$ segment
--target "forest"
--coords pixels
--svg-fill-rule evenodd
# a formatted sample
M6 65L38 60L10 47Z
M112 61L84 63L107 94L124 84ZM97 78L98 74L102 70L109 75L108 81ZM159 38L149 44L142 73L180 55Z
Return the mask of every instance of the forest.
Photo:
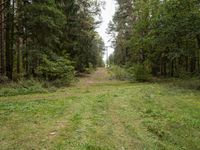
M100 12L101 2L82 0L77 1L73 0L15 0L0 0L1 13L0 20L0 50L1 58L0 65L1 83L6 79L16 81L23 79L35 78L49 81L62 80L67 83L72 81L75 72L84 72L90 69L103 65L102 57L104 49L104 44L102 39L95 30L100 22L100 20L98 21L93 17L100 17Z
M0 150L200 150L200 0L195 0L0 0Z
M200 2L197 0L117 0L118 7L113 19L110 23L108 32L112 35L113 45L115 49L114 54L110 56L110 63L129 68L137 65L144 70L154 76L161 77L184 77L199 76L200 72L200 27Z

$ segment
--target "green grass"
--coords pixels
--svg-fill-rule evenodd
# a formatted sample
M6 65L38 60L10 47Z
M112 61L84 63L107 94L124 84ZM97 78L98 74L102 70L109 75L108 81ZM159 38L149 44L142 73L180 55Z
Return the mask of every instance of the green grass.
M49 93L26 95L22 95L7 97L0 97L0 149L51 149L84 150L145 150L160 150L164 149L171 150L181 149L186 150L196 150L200 149L200 92L197 90L186 89L166 83L152 84L154 83L132 83L109 81L108 82L77 86L59 90L54 93Z
M21 81L17 83L18 82L12 82L3 84L1 85L0 83L0 97L4 97L20 95L25 95L37 93L46 93L52 89L44 88L43 86L40 82L32 80L27 80L25 81Z

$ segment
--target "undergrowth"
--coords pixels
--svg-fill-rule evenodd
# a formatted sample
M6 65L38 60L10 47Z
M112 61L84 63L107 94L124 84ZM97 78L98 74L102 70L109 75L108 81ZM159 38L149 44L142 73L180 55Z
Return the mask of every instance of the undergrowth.
M26 95L36 93L43 93L52 92L56 91L57 88L53 85L51 83L38 81L34 80L20 80L22 81L15 82L11 82L5 83L0 85L0 97L11 96L22 95Z

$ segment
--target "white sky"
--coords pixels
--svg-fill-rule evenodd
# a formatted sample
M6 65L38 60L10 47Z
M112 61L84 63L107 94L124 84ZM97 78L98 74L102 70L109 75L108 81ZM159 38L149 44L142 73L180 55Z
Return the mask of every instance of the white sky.
M109 56L112 52L113 54L114 49L112 48L111 47L111 42L109 42L110 37L111 38L107 33L106 35L106 31L108 27L109 22L111 21L113 16L115 12L115 0L105 0L106 4L105 5L105 9L102 9L102 14L101 12L102 19L102 23L98 29L97 30L97 31L103 39L105 43L105 44L108 48L108 54ZM104 60L106 60L107 53L105 53Z

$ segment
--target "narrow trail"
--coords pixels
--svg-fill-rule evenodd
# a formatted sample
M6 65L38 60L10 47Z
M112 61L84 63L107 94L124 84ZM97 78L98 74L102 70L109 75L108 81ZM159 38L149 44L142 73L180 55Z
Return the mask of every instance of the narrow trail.
M80 80L78 84L79 85L89 85L101 83L111 82L111 80L109 80L109 76L110 77L108 72L106 68L97 68L97 70L91 74L90 75L86 75L85 77L80 78Z

